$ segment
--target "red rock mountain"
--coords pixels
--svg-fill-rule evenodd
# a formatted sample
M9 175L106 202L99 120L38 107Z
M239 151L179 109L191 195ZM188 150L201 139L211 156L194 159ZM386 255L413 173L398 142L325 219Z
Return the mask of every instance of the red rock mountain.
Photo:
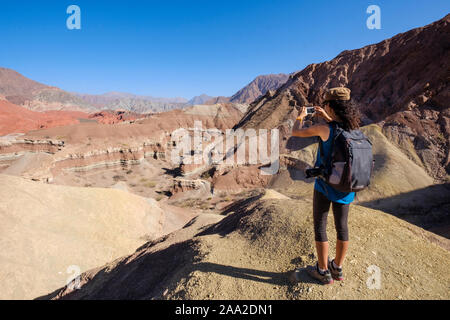
M33 93L40 90L49 89L50 87L25 77L19 73L13 70L5 68L0 68L0 94L4 95L6 99L17 104L21 104L25 99L32 99Z
M450 111L449 106L450 96L449 77L450 63L450 14L445 17L429 25L402 33L384 41L355 50L344 51L332 60L317 64L311 64L303 70L291 75L288 81L275 92L270 91L252 103L236 128L269 128L284 127L284 136L290 136L290 127L298 114L294 106L308 103L321 104L326 89L331 87L346 86L352 90L352 98L363 113L364 125L373 122L381 125L386 136L397 145L414 161L425 168L430 175L439 180L445 180L450 172L449 146L450 142Z
M79 119L87 119L89 115L86 113L74 111L56 111L38 112L32 111L20 106L15 105L7 101L0 98L0 136L12 133L25 133L32 130L55 127L79 123Z
M69 93L58 88L45 85L30 79L13 70L5 68L0 68L0 94L4 96L9 101L17 105L23 106L31 110L39 111L56 110L87 111L91 111L94 109L91 106L80 99Z

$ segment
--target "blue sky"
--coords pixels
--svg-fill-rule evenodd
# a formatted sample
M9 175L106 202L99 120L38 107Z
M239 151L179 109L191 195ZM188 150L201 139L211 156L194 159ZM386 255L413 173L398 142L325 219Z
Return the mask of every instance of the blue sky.
M423 26L441 18L450 12L450 0L418 1L413 0L363 1L311 1L268 0L186 1L114 1L72 0L42 1L0 0L0 66L13 69L34 80L59 87L65 90L96 94L111 91L119 91L164 97L190 97L202 94L230 96L258 75L272 73L288 73L302 69L309 64L331 59L344 50L357 48L377 42L413 28ZM81 8L81 30L68 30L66 26L67 6L75 4ZM373 3L381 8L381 30L370 30L366 27L367 7Z

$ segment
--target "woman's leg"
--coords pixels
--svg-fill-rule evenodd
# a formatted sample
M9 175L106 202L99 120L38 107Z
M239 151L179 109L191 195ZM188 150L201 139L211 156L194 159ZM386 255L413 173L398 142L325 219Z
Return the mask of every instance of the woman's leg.
M345 258L349 243L348 238L348 218L349 208L350 204L344 204L333 202L333 212L337 236L336 251L336 255L334 261L338 266L342 266Z
M327 270L328 268L328 257L329 245L328 241L322 242L317 241L315 242L316 246L316 252L317 250L319 268L322 270Z
M346 254L349 245L349 241L345 241L337 240L336 249L336 255L334 259L334 261L337 266L342 267Z
M323 270L327 270L328 260L328 248L329 248L326 230L327 224L327 218L330 205L330 200L324 195L320 192L314 189L313 204L313 215L314 225L315 239L317 254L318 258L319 268Z

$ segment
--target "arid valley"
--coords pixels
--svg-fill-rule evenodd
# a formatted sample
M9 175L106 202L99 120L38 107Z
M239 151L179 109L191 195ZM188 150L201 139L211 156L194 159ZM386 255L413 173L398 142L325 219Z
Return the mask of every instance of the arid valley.
M230 97L202 95L191 99L150 97L118 92L96 95L71 92L35 81L9 68L0 68L0 283L0 299L446 299L450 299L450 275L446 268L450 260L450 14L437 21L362 48L344 51L333 59L284 74L261 75ZM314 179L305 177L305 169L313 166L317 151L317 139L292 137L291 131L298 112L296 106L322 103L326 88L347 86L363 116L363 132L373 143L375 169L371 186L358 194L349 219L352 241L347 263L348 280L332 287L321 286L302 274L303 282L292 286L287 279L290 271L314 262L312 203ZM264 174L263 168L271 163L234 162L238 149L248 155L252 146L262 147L260 129L278 129L276 174ZM367 268L372 265L380 267L384 286L379 290L367 290ZM182 150L176 134L181 128L193 139L201 139L202 149ZM228 130L243 131L230 146L217 143ZM209 163L204 153L211 150L219 161ZM185 160L197 156L203 157L199 164ZM329 233L334 232L333 220L329 219ZM324 120L314 117L308 122L316 123ZM173 161L174 154L181 156L179 163Z

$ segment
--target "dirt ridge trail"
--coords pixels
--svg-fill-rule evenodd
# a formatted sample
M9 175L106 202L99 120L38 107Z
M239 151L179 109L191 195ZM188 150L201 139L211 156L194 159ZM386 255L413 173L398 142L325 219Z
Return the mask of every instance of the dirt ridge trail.
M264 198L265 190L252 190L247 196L224 209L223 216L199 223L200 215L192 223L166 237L145 245L130 256L119 259L110 264L83 274L81 278L81 289L73 291L63 288L43 298L50 299L450 299L450 278L446 266L450 260L450 252L429 241L424 232L417 232L418 227L383 212L357 205L352 205L349 218L350 248L344 266L346 280L329 286L323 286L301 273L302 282L292 285L287 280L288 274L296 267L303 267L314 262L312 210L311 202L303 200ZM367 271L369 266L379 267L381 277L380 289L369 289L367 283L372 274ZM334 255L334 222L330 215L328 227L330 243L330 256ZM177 235L184 232L183 238Z

